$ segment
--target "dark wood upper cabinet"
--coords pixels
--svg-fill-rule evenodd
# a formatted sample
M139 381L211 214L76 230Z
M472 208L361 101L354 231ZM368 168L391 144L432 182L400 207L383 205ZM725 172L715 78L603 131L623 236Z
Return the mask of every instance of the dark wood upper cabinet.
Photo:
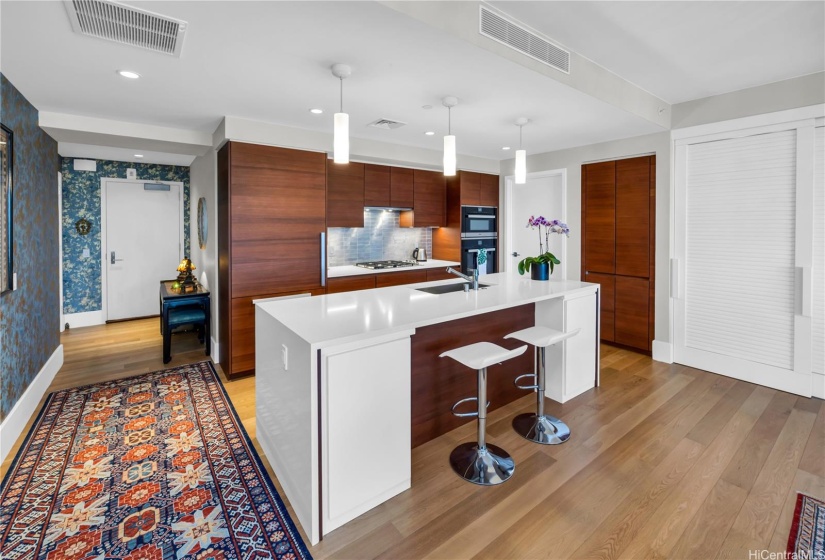
M499 176L466 171L459 171L455 179L453 179L458 181L460 196L460 205L467 206L491 206L498 207L499 199Z
M648 157L616 160L616 239L615 243L616 261L616 274L647 278L650 270L650 162Z
M480 174L479 193L479 204L482 206L490 206L499 207L499 176L497 175Z
M413 211L402 212L400 222L401 227L438 227L446 225L446 188L445 177L439 172L415 169L413 173L414 196Z
M460 192L460 204L463 206L477 206L481 205L480 187L481 181L481 175L477 173L464 171L458 171L457 176Z
M388 166L369 164L365 164L364 169L364 200L365 206L372 207L391 207L391 168Z
M412 169L392 167L390 171L390 206L398 208L412 208L414 204L414 174Z
M327 196L327 227L364 227L365 185L365 164L354 162L346 164L337 164L328 159L326 166Z
M616 163L612 161L592 164L583 166L583 208L584 218L583 237L584 251L583 267L586 272L615 273L616 257L615 247L616 195L615 173Z

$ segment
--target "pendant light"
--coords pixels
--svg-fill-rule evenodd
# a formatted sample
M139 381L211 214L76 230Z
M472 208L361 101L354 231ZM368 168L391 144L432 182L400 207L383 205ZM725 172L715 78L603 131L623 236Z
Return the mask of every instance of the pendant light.
M334 114L333 163L349 163L349 115L343 112L343 80L351 75L351 67L345 64L338 63L331 66L332 74L340 79L340 111Z
M444 176L455 176L457 163L456 148L456 143L455 136L451 134L451 109L458 104L458 99L453 96L448 96L442 99L442 105L448 108L448 135L444 136L443 171Z
M521 117L516 119L515 123L519 128L519 148L516 152L515 157L515 184L525 184L527 171L526 168L526 151L522 147L522 128L529 122L529 118Z

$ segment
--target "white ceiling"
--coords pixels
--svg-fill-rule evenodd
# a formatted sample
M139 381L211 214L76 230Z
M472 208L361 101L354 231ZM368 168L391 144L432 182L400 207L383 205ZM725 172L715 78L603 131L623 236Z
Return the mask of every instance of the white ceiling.
M160 1L127 3L189 22L181 59L73 34L62 2L1 1L0 69L39 110L186 129L212 133L224 115L328 132L338 103L338 83L328 69L333 62L346 62L353 67L353 76L344 82L344 103L354 137L439 150L448 117L439 99L452 94L462 101L453 111L453 132L457 135L459 153L497 160L513 156L500 148L519 141L514 119L524 115L533 121L524 131L525 147L536 153L639 135L663 130L650 122L374 2L300 2ZM727 34L708 32L694 16L692 38L703 37L693 59L689 48L664 45L669 32L687 33L689 25L683 23L685 3L658 2L618 3L640 16L630 22L613 3L498 2L499 7L653 93L669 98L702 97L716 83L718 92L736 88L734 77L751 85L776 80L774 69L750 64L751 52L736 45L753 45L765 31L763 8L749 8L762 15L743 17L744 6L737 9L745 24L729 27ZM810 31L810 7L786 8L785 12L807 14L798 33L785 32L807 45L821 39L822 31ZM389 131L365 126L379 117L408 122L406 127ZM143 75L137 82L121 78L114 71L127 68ZM772 34L771 47L779 52L787 47ZM323 116L309 114L311 106L325 109ZM550 20L564 29L543 28ZM701 13L712 18L714 8L706 7ZM809 66L822 65L822 52ZM599 38L609 32L617 41ZM787 77L807 72L792 69ZM783 67L797 62L788 56ZM552 12L558 5L563 18ZM676 19L679 25L662 25Z
M720 1L608 1L590 2L494 1L490 3L549 37L671 104L743 89L825 70L825 1Z

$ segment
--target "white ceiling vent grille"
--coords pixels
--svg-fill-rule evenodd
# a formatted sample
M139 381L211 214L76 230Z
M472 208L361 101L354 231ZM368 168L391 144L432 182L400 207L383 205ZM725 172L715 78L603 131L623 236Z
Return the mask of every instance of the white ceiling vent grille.
M534 33L503 17L481 5L479 29L480 34L502 43L556 69L569 74L570 53Z
M179 57L187 24L183 21L108 0L64 0L65 5L74 31L83 34L119 43Z
M377 128L389 130L396 129L402 127L406 125L406 123L387 119L379 119L367 125L369 126Z

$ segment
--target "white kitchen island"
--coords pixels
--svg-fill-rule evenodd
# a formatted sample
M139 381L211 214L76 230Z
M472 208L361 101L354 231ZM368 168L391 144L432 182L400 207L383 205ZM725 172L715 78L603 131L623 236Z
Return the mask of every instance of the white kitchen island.
M319 296L258 302L256 308L256 435L311 543L316 544L322 536L410 487L411 448L453 428L458 420L449 415L449 405L457 395L473 396L476 374L449 360L439 360L437 354L445 349L486 339L507 347L502 334L534 323L566 331L580 329L579 334L548 350L547 397L563 403L598 384L599 285L574 281L534 281L516 274L502 273L483 276L480 281L491 286L483 290L433 295L416 288L463 282L459 279ZM495 407L524 395L512 392L512 377L525 371L507 369L503 365L491 367L489 397Z

